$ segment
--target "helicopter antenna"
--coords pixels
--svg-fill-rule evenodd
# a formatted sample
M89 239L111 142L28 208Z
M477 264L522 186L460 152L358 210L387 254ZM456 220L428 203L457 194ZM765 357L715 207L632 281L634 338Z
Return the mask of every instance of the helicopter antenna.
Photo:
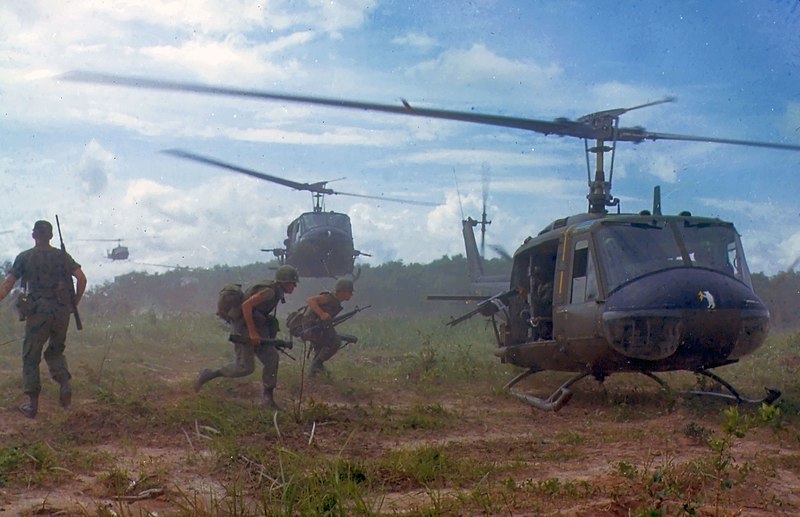
M486 226L492 223L487 219L486 208L486 203L488 198L489 184L490 181L489 176L489 165L485 162L481 166L482 182L482 214L480 223L481 225L481 256L485 258L485 240Z

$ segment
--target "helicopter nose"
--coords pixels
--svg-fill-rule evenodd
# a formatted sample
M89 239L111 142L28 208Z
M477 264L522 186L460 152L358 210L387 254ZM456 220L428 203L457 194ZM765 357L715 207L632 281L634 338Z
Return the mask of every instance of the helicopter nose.
M612 347L629 358L652 361L670 358L674 361L685 361L687 365L711 367L732 362L752 352L764 342L768 328L769 312L763 303L748 286L729 276L716 272L695 268L677 268L659 272L639 279L621 287L607 298L602 318L605 335Z

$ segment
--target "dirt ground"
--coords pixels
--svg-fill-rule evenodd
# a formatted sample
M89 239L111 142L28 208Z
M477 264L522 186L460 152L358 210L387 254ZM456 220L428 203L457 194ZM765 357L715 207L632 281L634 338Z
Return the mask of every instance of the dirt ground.
M460 506L450 510L445 506L426 514L575 515L662 515L644 510L673 515L800 515L800 450L796 434L765 428L751 429L719 455L709 444L708 436L723 437L723 403L701 404L681 399L666 402L653 391L632 391L629 385L581 383L572 401L557 414L535 410L499 390L423 393L390 386L363 396L341 390L341 385L322 378L304 387L315 401L324 401L332 420L307 423L298 427L286 426L279 439L285 449L372 459L388 452L434 445L455 457L475 459L476 463L496 465L500 474L489 474L471 486L438 486L435 497L478 492L483 485L501 503L482 508ZM44 399L39 418L27 421L15 410L16 401L6 401L0 412L0 439L37 435L49 427L60 426L77 436L107 431L110 440L97 446L96 440L82 453L108 452L121 469L130 472L158 472L163 486L153 486L140 479L142 487L128 486L123 497L108 494L108 469L61 470L57 481L40 486L0 488L0 515L101 515L105 508L107 515L171 515L179 513L182 501L224 499L225 483L213 470L214 458L206 443L215 430L201 421L173 432L109 432L103 422L103 402L77 394L68 415L56 406L52 396ZM356 414L357 408L439 407L448 415L446 425L387 433L365 426ZM381 497L377 512L402 514L431 506L431 490L417 486L396 486ZM257 399L257 380L249 377L212 388L240 400ZM190 388L191 378L173 379L173 390L160 396L158 403L168 408L189 397L197 397ZM712 478L692 483L687 479L713 477L715 459L730 460L715 471L734 472L734 485L721 490ZM280 387L277 398L290 407L295 395ZM506 478L512 479L517 491L502 491ZM691 503L681 511L674 501Z

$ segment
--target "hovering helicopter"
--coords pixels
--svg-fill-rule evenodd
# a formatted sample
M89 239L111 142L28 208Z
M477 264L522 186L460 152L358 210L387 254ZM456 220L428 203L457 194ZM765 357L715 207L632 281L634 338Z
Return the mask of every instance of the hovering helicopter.
M266 174L220 161L216 159L181 150L171 149L162 152L179 158L186 159L229 170L298 190L312 192L313 211L303 213L288 225L284 248L262 249L262 251L271 251L278 259L280 265L286 264L294 266L302 277L335 277L353 274L356 257L370 255L354 248L353 238L350 218L347 214L324 210L324 195L340 195L427 206L436 206L432 203L392 198L340 192L327 188L328 181L312 183L301 183Z
M773 402L781 396L778 390L768 387L766 397L754 400L743 396L711 369L737 362L761 346L768 332L769 311L754 291L739 235L732 223L682 212L677 215L662 215L659 188L654 189L653 209L625 215L610 190L617 143L663 140L704 142L800 151L799 145L652 132L640 127L620 127L620 117L630 111L674 101L668 98L631 107L595 112L574 120L559 118L552 121L414 107L404 99L400 106L174 82L73 71L62 77L68 80L162 90L181 91L373 111L525 130L545 134L584 139L588 185L588 212L556 219L535 236L525 240L513 255L512 272L506 290L484 300L474 310L448 323L452 326L477 314L489 315L495 323L496 352L500 360L526 369L505 385L512 394L536 408L557 411L572 398L572 385L589 375L602 382L607 376L621 372L641 373L666 387L656 373L681 370L709 377L729 393L692 392L723 397L738 402ZM545 369L575 374L545 399L514 389L522 380ZM604 163L606 153L612 153L608 181ZM589 157L594 155L594 177Z
M118 245L111 249L106 251L106 257L112 261L125 260L129 258L129 248L120 244L125 239L78 239L87 242L116 242Z

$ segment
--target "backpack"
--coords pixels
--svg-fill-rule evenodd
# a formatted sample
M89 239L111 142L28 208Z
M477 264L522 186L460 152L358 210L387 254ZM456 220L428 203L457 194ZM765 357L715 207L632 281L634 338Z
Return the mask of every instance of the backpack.
M217 303L217 310L216 315L222 319L229 323L242 317L241 305L245 298L241 284L227 284L220 290Z
M289 313L286 320L286 325L291 336L298 337L302 337L303 331L303 325L304 317L309 307L306 305L298 309Z

